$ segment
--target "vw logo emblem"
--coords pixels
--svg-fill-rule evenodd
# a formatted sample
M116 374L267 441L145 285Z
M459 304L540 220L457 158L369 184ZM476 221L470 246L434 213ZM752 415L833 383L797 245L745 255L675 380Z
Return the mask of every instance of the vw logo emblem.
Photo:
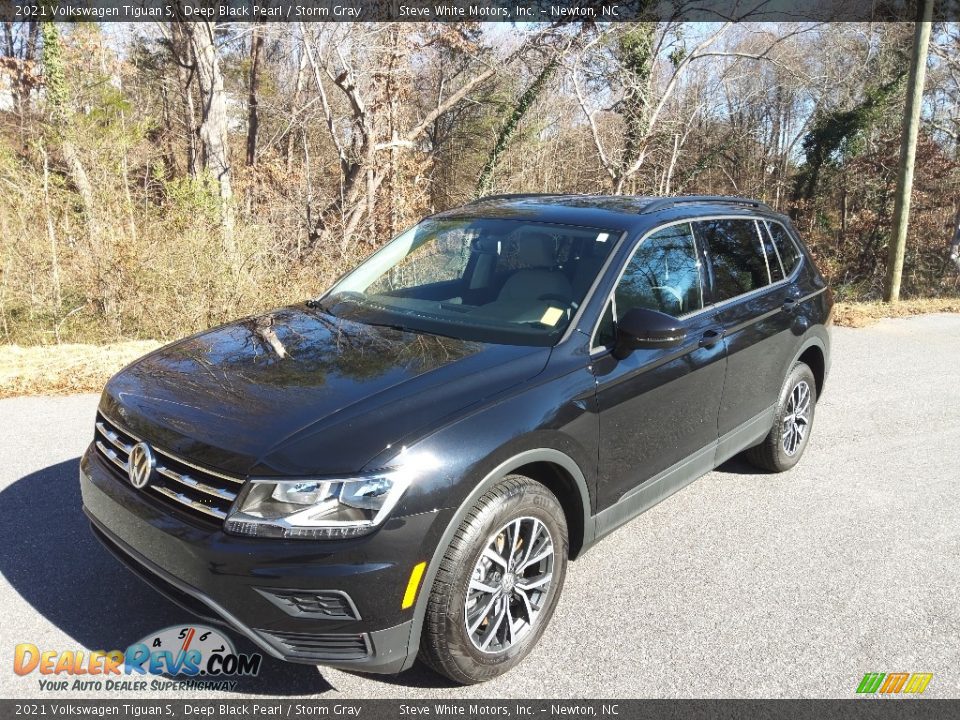
M131 483L135 488L140 489L147 485L152 475L155 465L155 459L149 445L144 442L138 442L130 451L128 462L128 476Z

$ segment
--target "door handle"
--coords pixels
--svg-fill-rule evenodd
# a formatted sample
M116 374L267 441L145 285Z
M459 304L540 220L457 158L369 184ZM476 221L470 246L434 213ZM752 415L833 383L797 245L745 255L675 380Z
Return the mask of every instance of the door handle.
M704 332L699 342L699 347L709 347L714 345L722 339L724 334L723 328L710 328Z
M782 310L785 312L792 312L798 307L799 301L797 298L791 298L793 297L785 299L782 305Z

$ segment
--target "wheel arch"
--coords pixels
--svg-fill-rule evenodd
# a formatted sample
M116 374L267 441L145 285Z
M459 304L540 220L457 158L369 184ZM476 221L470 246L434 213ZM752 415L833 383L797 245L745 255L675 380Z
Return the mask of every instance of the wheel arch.
M576 480L569 469L553 460L534 460L512 469L507 474L519 474L541 483L553 493L563 509L568 528L569 556L571 560L579 556L584 547L584 536L589 516L589 499L582 496Z
M511 474L522 474L540 482L553 492L563 508L568 526L569 555L572 560L583 552L593 541L593 522L589 489L585 477L576 462L563 452L552 448L536 448L517 453L488 472L460 504L449 521L427 565L414 608L414 613L404 669L409 668L416 658L430 593L444 554L464 518L479 498L499 481Z
M827 369L825 348L823 342L817 337L811 338L803 345L791 364L791 367L798 362L802 362L811 368L816 383L817 399L821 397L826 379Z

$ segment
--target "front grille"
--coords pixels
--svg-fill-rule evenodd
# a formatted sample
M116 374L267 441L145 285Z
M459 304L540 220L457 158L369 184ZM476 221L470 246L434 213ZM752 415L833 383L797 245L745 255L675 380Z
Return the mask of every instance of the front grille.
M307 633L258 630L264 636L272 639L284 647L287 655L309 660L362 660L371 654L369 638L367 634L311 634Z
M295 616L340 620L359 620L360 617L352 601L346 594L339 591L306 591L283 589L275 589L255 588L263 596L289 614Z
M142 491L147 492L189 517L209 523L223 521L243 484L244 480L199 467L151 446L156 462L155 470L148 484ZM134 445L141 440L98 413L96 422L95 443L98 452L110 462L120 478L127 481L129 455Z

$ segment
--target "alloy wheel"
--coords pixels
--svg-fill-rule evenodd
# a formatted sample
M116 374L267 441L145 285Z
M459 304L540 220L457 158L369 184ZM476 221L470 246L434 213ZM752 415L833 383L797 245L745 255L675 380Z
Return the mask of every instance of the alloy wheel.
M476 649L486 653L503 652L522 640L533 628L543 608L547 607L552 586L555 555L553 538L544 523L532 517L523 517L511 521L491 535L471 574L465 601L465 623L468 636Z
M794 386L790 394L787 406L787 411L783 421L782 434L782 446L784 451L789 457L797 453L807 436L810 420L809 415L811 404L811 391L807 382L802 380Z

